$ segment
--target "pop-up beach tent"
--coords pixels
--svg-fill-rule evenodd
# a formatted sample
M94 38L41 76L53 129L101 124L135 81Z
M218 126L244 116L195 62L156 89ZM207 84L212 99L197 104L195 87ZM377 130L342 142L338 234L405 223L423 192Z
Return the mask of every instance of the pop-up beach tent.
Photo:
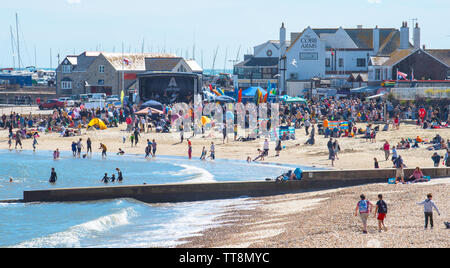
M101 119L95 118L93 119L89 122L88 127L95 127L100 129L103 130L107 129L106 125L105 124Z
M251 87L244 90L242 92L242 101L243 99L245 103L247 101L251 101L255 100L258 90L260 91L263 98L264 99L268 91L260 87ZM273 100L276 96L271 93L269 93L268 99L269 99Z

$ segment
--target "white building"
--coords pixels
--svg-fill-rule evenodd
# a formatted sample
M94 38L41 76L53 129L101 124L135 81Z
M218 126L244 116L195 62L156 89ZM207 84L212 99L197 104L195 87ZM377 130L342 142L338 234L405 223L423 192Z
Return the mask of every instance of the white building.
M369 60L374 56L388 56L398 48L400 43L400 31L392 28L364 28L359 26L356 28L345 29L341 27L337 28L314 29L309 27L300 33L292 33L291 36L297 36L297 38L292 40L290 45L286 50L286 92L290 95L303 95L303 89L311 87L311 80L314 78L329 80L343 80L339 84L344 88L352 88L355 77L358 77L364 80L357 82L367 84ZM408 39L402 43L405 46L410 46Z

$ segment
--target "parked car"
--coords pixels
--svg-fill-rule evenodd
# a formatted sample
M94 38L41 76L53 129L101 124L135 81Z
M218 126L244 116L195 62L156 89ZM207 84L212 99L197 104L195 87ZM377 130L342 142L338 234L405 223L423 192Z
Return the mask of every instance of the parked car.
M39 105L39 109L43 110L45 109L49 109L62 108L66 106L65 102L60 101L57 99L53 99L46 101L46 102Z

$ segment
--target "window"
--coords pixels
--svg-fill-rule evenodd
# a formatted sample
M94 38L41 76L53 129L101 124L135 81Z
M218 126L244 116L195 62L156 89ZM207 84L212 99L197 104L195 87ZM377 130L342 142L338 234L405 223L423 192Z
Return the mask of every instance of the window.
M63 65L62 68L62 72L65 73L71 73L72 67L71 69L71 65Z
M330 58L326 58L325 61L325 66L327 67L331 67L331 59Z
M343 58L339 58L339 67L343 67L344 65L344 59Z
M105 81L103 80L98 80L98 85L104 85Z
M99 65L99 73L104 73L105 71L105 66L103 65Z
M61 84L61 88L64 89L72 89L72 81L62 81Z
M381 80L381 76L380 78L381 74L380 69L376 69L375 72L375 80L377 81Z
M364 58L357 58L357 67L365 67L366 65L366 59Z

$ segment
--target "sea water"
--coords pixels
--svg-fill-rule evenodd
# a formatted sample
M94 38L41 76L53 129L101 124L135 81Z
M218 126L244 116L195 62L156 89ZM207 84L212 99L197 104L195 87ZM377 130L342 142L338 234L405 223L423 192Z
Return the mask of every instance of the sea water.
M230 206L252 206L251 202L244 197L235 199L163 204L147 204L131 199L120 199L89 202L45 203L0 203L0 247L173 247L180 244L179 238L198 235L201 231L218 223L214 220ZM147 160L142 155L109 156L105 160L97 153L85 159L72 157L71 152L61 152L60 160L53 160L52 152L43 151L37 152L0 150L0 200L23 198L23 191L56 188L103 186L101 179L106 172L110 176L115 173L115 168L120 168L123 173L124 182L109 183L109 186L153 184L262 180L275 177L293 168L292 166L250 163L244 161L228 160L202 161L195 159L191 160L181 157L160 156ZM58 180L54 186L48 182L52 166L58 174ZM9 182L10 176L14 181Z

